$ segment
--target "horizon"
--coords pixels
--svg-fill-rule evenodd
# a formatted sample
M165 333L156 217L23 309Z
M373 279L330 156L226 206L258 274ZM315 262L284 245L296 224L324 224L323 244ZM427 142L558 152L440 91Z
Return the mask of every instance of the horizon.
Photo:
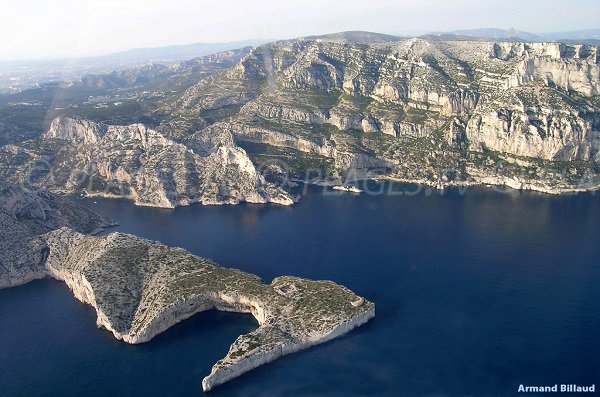
M401 36L416 36L434 32L494 28L515 30L534 33L563 32L597 29L597 20L600 15L600 5L596 0L552 1L533 0L524 4L515 0L493 1L482 4L472 0L458 0L450 4L442 0L406 1L402 4L389 0L380 1L367 6L358 1L327 0L291 1L284 4L271 0L264 2L219 1L211 0L201 3L185 0L164 3L158 0L93 0L79 1L61 0L50 5L40 0L27 0L0 6L0 35L19 39L0 43L0 61L46 61L100 56L137 49L246 41L268 41L348 31L366 31ZM519 6L520 12L515 14L511 5ZM537 18L530 19L534 12Z
M74 60L80 60L99 57L108 56L140 50L147 50L164 48L194 46L195 45L216 45L239 44L246 42L259 42L268 43L285 40L292 40L306 37L331 35L352 32L360 32L396 36L399 38L407 38L418 37L433 34L455 34L460 31L491 30L513 30L519 32L538 35L562 33L574 33L588 31L600 31L600 28L594 28L566 31L548 31L544 32L534 31L527 31L510 27L483 26L466 29L457 29L454 31L428 31L421 33L386 33L378 31L374 31L358 30L354 29L350 30L326 32L317 34L307 34L299 36L275 38L252 38L215 42L201 41L181 43L174 43L158 46L151 46L135 47L112 51L94 54L69 57L65 56L61 57L33 58L21 58L7 59L0 57L0 63L7 63L36 62L56 62ZM471 36L475 38L478 36Z

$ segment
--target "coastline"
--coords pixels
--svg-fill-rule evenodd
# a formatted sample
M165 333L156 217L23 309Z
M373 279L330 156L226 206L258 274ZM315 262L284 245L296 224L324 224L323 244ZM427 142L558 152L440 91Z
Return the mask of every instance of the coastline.
M240 336L234 341L225 357L214 364L210 374L203 379L203 390L207 391L242 374L287 354L293 353L330 340L364 324L375 316L375 305L345 287L327 280L312 280L289 276L276 277L270 284L263 283L258 276L235 269L221 267L208 260L191 254L184 249L168 247L158 242L120 233L98 236L85 235L64 227L40 236L47 246L49 254L43 256L42 266L22 274L19 280L0 280L0 288L7 288L25 284L36 279L50 277L65 283L76 299L93 307L96 313L96 326L112 333L115 339L131 344L139 344L147 342L176 324L200 312L213 309L222 311L252 314L258 323L258 328Z
M507 177L488 177L475 181L458 181L436 182L425 179L400 178L391 176L382 175L372 177L356 178L346 182L391 182L422 185L438 190L443 190L447 188L467 188L472 187L509 188L516 191L526 191L537 192L555 196L564 194L596 192L600 190L600 185L593 185L582 187L562 187L558 188L545 185L526 183ZM285 202L271 201L261 202L245 201L231 202L224 200L216 202L209 202L195 201L166 206L135 202L134 198L127 196L121 196L112 194L94 193L87 193L83 196L79 196L79 192L69 192L61 191L62 194L88 198L97 198L117 200L126 200L139 207L173 209L197 204L209 206L251 204L264 205L273 204L278 206L287 207L292 206L302 200L302 195L295 196L292 202ZM305 181L292 179L291 182L324 187L334 187L340 184L340 180L317 180Z

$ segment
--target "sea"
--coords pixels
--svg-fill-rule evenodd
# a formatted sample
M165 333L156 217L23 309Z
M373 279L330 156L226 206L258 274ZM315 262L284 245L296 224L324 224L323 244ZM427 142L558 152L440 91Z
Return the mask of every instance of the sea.
M266 283L280 275L332 280L376 303L376 319L344 336L265 365L209 392L208 396L515 396L520 386L567 384L600 385L600 193L552 195L482 187L451 188L440 191L411 185L371 181L362 186L369 192L358 195L309 185L299 203L291 207L272 205L206 206L196 205L174 209L136 207L130 201L92 198L78 199L85 205L120 222L120 226L108 230L131 233L185 249L223 265L258 274ZM96 328L94 309L74 299L66 285L54 280L40 280L15 288L0 290L0 396L202 396L201 381L239 335L258 327L251 315L210 311L197 314L144 344L131 345L115 340L108 331Z

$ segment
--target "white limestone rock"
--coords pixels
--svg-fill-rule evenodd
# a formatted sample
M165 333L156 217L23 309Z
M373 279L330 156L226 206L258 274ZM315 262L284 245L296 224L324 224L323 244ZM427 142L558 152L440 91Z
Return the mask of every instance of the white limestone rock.
M83 192L92 196L130 198L138 205L170 208L199 202L205 204L272 203L290 206L293 202L288 193L270 184L259 174L243 149L235 145L226 131L220 131L221 138L213 137L209 140L190 140L179 142L158 131L141 124L122 125L106 125L85 120L61 117L54 120L49 129L39 140L40 149L49 154L14 152L5 151L9 163L15 159L18 163L6 176L12 180L22 182L34 182L52 190L72 192ZM42 163L45 173L36 181L32 176L38 163ZM25 154L29 161L21 162L14 158Z
M226 356L214 365L211 372L202 382L203 390L207 391L252 369L286 355L335 338L365 323L375 316L374 304L356 295L351 291L330 281L314 281L288 276L279 277L266 285L256 276L233 269L221 268L208 260L192 255L183 249L167 247L159 243L120 233L114 233L101 237L85 235L68 228L61 228L43 235L36 243L45 247L37 265L22 272L19 283L46 276L65 281L77 299L94 307L97 313L97 325L110 331L116 338L133 344L146 342L175 324L199 312L214 309L252 314L258 322L257 329L236 339ZM0 288L17 285L10 274L2 271L0 275ZM18 254L25 260L30 260L27 249L36 254L38 247L23 245Z
M68 226L85 233L96 233L117 223L93 212L82 206L58 196L44 191L32 191L19 186L0 180L0 288L4 288L23 284L33 280L45 277L47 273L44 264L49 250L40 235L47 232L64 226Z

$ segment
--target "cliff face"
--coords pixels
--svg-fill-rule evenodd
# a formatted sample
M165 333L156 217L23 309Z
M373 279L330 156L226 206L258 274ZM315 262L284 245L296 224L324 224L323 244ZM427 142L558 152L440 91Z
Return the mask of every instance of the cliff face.
M23 284L35 279L45 277L47 273L44 265L48 252L47 247L40 235L49 231L66 226L85 233L95 233L116 223L96 214L77 204L45 191L32 191L16 185L0 180L0 288Z
M347 157L359 154L370 157L377 169L386 164L385 176L443 184L446 178L454 183L479 183L481 174L492 175L503 181L516 177L527 180L528 187L555 192L599 187L598 162L600 158L600 104L598 94L600 71L597 46L554 43L473 42L412 39L364 43L339 37L325 37L283 41L255 48L234 67L185 92L172 109L175 115L191 117L220 107L219 89L226 92L226 104L239 107L239 112L210 127L231 132L237 139L285 147L334 159L337 173L349 172ZM500 172L494 163L498 155L511 157L511 174ZM515 165L526 157L529 168Z
M495 43L492 50L492 56L500 60L516 62L516 68L504 81L503 88L512 88L525 85L532 82L539 81L559 88L567 92L576 92L585 96L594 96L599 94L600 83L598 47L587 45L570 45L559 43L505 43Z
M521 156L551 160L561 160L565 161L580 160L598 162L600 150L600 131L595 131L591 121L583 119L574 113L566 113L547 108L528 109L523 106L516 106L510 109L491 110L476 114L468 121L466 128L466 137L469 142L469 148L478 151L489 150Z
M45 134L36 142L28 147L4 147L6 163L15 165L4 171L4 175L12 180L69 192L84 192L90 195L126 197L133 200L137 205L172 207L198 202L205 204L233 204L241 202L291 204L292 200L285 192L272 186L260 175L243 150L235 145L230 135L225 132L219 132L218 136L191 138L184 142L179 142L158 131L141 124L121 125L107 125L86 120L62 117L54 120Z
M47 276L65 281L77 299L94 307L97 313L97 324L113 333L115 337L128 343L144 343L173 325L199 312L212 309L250 313L257 319L257 329L236 339L226 356L215 364L211 372L203 381L203 389L207 391L254 368L283 356L335 338L363 324L374 317L374 305L345 288L329 281L314 281L288 276L276 278L269 284L263 283L258 277L233 269L222 268L205 259L194 256L182 249L167 247L159 243L124 234L114 233L101 237L85 235L68 228L62 228L42 235L31 244L20 241L21 249L13 253L13 260L36 263L20 269L20 283ZM14 274L3 266L0 270L0 287L19 285L14 280Z
M396 39L360 32L281 41L222 56L227 62L213 61L220 67L195 73L194 68L182 65L168 73L173 80L161 81L161 92L146 92L144 96L161 98L144 116L152 121L154 127L137 123L125 125L95 123L78 117L56 119L41 139L0 148L1 176L38 185L47 184L51 189L130 197L138 204L169 207L197 202L211 204L250 202L291 204L291 197L257 172L276 161L286 163L296 179L337 180L347 175L375 176L440 185L468 185L490 181L555 193L600 188L600 67L597 46L568 44L430 40L421 38ZM322 173L318 177L305 178L316 168ZM177 88L184 81L192 81L185 90Z

